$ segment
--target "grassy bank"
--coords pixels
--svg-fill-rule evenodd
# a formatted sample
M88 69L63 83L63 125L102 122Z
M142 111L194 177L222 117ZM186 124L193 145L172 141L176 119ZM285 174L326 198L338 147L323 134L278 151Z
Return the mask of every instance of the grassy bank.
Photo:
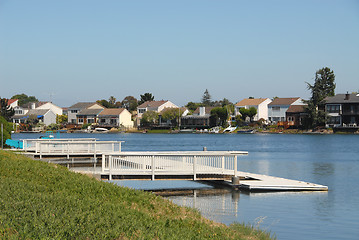
M45 238L56 239L269 239L269 234L258 231L252 228L237 224L229 226L212 222L204 218L195 210L178 206L162 198L151 193L133 190L98 181L83 175L70 172L64 167L32 160L21 155L5 151L0 151L0 239L41 239Z

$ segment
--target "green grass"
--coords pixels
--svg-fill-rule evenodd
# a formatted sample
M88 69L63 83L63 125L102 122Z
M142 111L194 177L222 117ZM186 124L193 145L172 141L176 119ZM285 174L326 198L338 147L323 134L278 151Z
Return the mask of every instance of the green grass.
M32 160L24 156L6 151L0 151L0 239L270 239L270 234L259 231L255 228L238 224L228 226L210 221L202 217L197 210L178 206L163 198L147 192L133 190L93 179L87 176L71 172L60 166Z

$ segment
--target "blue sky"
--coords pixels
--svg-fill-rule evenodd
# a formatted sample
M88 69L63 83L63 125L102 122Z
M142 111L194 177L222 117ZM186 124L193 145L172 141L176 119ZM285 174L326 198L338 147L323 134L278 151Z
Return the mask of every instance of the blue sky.
M51 100L59 106L66 107L80 101L94 101L114 96L120 101L126 96L131 95L137 97L146 92L152 93L156 100L169 100L178 105L184 105L190 101L200 101L206 88L215 101L225 97L234 102L250 96L257 97L310 97L305 82L314 83L315 72L322 67L330 67L336 75L336 93L359 91L359 1L342 0L332 1L328 0L218 1L213 0L169 1L144 0L130 1L110 0L102 1L80 0L73 1L67 0L55 1L41 0L0 0L0 97L9 97L19 93L36 96L40 100Z

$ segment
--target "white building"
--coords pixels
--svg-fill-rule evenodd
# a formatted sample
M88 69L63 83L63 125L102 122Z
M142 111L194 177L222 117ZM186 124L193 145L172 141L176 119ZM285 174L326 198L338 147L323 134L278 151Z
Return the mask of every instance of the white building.
M258 121L259 119L263 119L266 121L268 121L268 104L272 102L269 98L263 98L251 99L247 98L242 100L235 105L235 115L239 115L239 109L243 108L248 109L252 107L254 107L257 111L257 113L253 118L254 121Z
M286 121L286 113L290 106L293 105L305 105L302 99L298 97L294 98L276 98L269 104L268 105L268 111L269 121L272 123L276 123L280 121Z

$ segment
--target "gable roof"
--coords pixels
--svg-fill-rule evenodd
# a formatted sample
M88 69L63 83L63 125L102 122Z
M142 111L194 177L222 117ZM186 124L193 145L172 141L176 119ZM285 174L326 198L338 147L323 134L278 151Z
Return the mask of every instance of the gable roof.
M100 112L99 116L117 116L121 114L124 110L127 110L124 108L114 108L110 109L105 109L101 112Z
M237 103L236 106L255 106L260 104L268 99L269 98L263 98L251 99L248 98L244 99Z
M95 102L79 102L75 104L68 108L71 109L84 109L89 107L97 103Z
M287 110L286 112L289 113L298 113L305 112L305 107L308 105L291 105Z
M37 115L45 115L48 111L49 113L50 109L30 109L25 115L26 116L35 115L39 116Z
M15 102L19 100L17 99L7 99L8 103L6 104L10 105Z
M102 111L104 110L102 109L82 109L77 115L77 116L82 115L80 116L89 115L97 115Z
M335 96L331 97L327 97L325 100L327 104L336 103L359 103L359 94L355 93L353 94L336 94Z
M276 105L290 105L299 99L301 98L298 97L294 97L296 98L276 98L269 104L268 104L269 106Z
M157 108L164 104L165 103L169 101L162 100L160 101L147 101L136 108L145 108L149 107L153 108Z

